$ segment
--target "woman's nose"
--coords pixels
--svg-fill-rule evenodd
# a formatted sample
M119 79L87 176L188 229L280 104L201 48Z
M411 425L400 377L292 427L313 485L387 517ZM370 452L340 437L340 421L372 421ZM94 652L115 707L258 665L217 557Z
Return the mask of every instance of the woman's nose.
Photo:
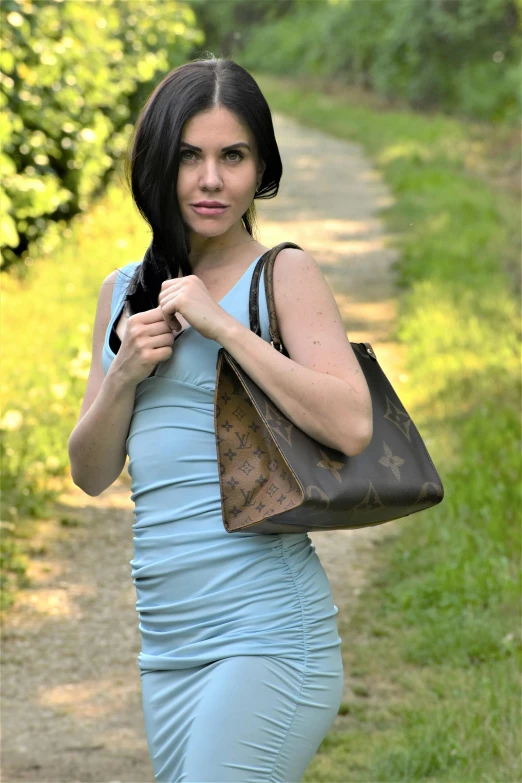
M218 166L214 163L210 162L203 166L201 177L201 185L208 187L214 187L222 185L222 181Z

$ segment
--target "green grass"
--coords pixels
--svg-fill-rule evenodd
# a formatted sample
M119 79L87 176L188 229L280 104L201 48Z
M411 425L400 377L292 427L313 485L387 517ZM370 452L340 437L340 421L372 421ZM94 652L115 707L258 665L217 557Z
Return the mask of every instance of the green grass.
M401 398L423 435L446 489L441 505L401 521L401 536L382 543L376 578L359 598L354 617L339 619L346 673L358 683L305 775L305 781L409 781L512 783L521 780L520 661L520 319L519 310L520 204L516 190L498 185L507 163L500 145L511 136L511 130L461 122L449 117L356 104L347 97L309 91L290 81L259 74L255 76L272 108L310 126L361 145L392 191L395 204L380 213L401 254L395 274L401 294L395 339L406 344L406 384L401 385Z

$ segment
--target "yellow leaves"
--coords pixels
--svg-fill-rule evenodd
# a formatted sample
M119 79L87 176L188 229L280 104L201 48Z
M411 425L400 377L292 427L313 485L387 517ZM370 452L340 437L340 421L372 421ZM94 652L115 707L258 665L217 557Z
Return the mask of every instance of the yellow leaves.
M37 130L32 132L28 138L27 143L33 148L41 147L46 143L47 139L46 135L42 130Z
M66 395L69 389L70 384L67 381L62 383L58 383L51 386L51 390L54 396L59 399L63 399Z
M4 414L0 422L0 428L5 430L12 431L19 429L22 425L24 421L23 414L19 411L15 409L8 409Z
M96 135L95 131L90 128L86 127L82 128L78 135L81 140L87 142L92 142L96 140Z
M91 360L91 352L86 350L80 350L75 358L70 361L67 368L69 374L73 377L85 380L88 378Z
M53 66L57 64L58 60L57 56L53 53L49 51L44 51L41 55L40 60L42 65L47 66Z
M7 21L11 26L16 27L20 27L23 25L24 19L22 15L17 12L12 12L7 15Z

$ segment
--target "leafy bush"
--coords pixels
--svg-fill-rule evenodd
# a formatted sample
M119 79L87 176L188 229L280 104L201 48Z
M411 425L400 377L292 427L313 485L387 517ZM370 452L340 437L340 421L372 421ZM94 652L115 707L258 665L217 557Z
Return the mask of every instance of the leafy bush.
M124 0L100 0L94 4L89 2L38 0L4 0L0 5L0 18L4 45L0 55L0 146L0 245L4 270L16 264L23 258L48 253L56 245L65 226L75 214L86 210L92 198L102 191L126 147L139 100L157 75L184 61L195 42L201 41L201 32L197 29L193 11L179 0L164 0L160 3L129 3Z
M241 63L247 68L266 73L297 76L334 77L346 83L368 88L389 99L404 99L413 107L424 110L436 108L446 112L501 122L517 123L522 107L520 84L522 69L520 54L522 41L519 8L514 0L461 0L457 2L440 2L433 0L373 0L367 3L356 0L327 1L297 0L281 19L252 26L242 35Z

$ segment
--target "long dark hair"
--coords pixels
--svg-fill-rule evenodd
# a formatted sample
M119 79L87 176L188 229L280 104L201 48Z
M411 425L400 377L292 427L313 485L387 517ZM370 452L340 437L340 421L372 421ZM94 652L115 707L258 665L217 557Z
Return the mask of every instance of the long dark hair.
M277 194L282 173L282 164L275 136L270 109L257 83L247 70L230 59L212 57L188 62L170 71L152 92L139 114L124 162L125 178L137 208L152 229L152 240L129 282L125 301L131 314L157 307L162 282L167 279L193 273L189 258L190 242L180 211L176 190L180 158L179 149L183 126L196 113L216 107L227 108L249 127L256 140L259 159L266 164L262 179L254 198L272 198ZM241 218L248 233L255 238L256 212L253 201Z

